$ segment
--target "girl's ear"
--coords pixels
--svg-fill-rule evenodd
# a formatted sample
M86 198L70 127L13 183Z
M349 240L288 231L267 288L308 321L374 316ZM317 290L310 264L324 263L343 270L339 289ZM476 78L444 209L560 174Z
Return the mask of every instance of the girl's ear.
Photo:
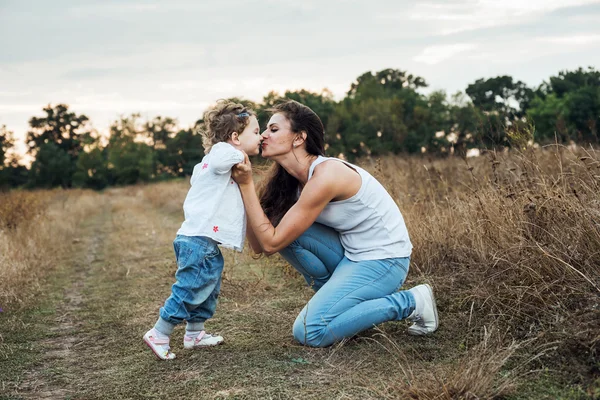
M231 135L231 140L234 144L239 145L241 143L239 139L239 134L237 132L233 132Z

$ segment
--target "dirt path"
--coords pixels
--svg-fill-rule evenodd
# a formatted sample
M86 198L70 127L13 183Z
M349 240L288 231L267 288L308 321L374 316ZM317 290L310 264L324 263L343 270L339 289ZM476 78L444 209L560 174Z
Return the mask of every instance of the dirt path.
M41 339L35 344L43 349L43 356L38 364L31 370L26 373L19 389L20 394L23 398L40 399L48 399L69 398L77 393L66 385L59 385L48 372L53 369L59 371L67 369L69 365L77 362L77 347L85 344L85 337L80 331L83 324L81 313L85 299L84 288L91 269L102 262L102 255L107 227L107 207L103 207L105 211L95 216L87 223L84 232L84 238L73 240L75 256L67 266L65 271L60 272L64 276L66 285L63 289L62 299L56 306L55 317L46 328L48 338Z

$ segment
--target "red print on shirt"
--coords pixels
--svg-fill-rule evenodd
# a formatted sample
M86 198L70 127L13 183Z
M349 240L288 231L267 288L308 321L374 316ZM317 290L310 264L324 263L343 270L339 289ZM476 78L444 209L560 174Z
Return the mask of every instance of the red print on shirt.
M218 232L219 229L218 226L214 226L213 229L214 232Z
M206 164L205 162L202 167L202 169L206 169L208 166L207 162Z

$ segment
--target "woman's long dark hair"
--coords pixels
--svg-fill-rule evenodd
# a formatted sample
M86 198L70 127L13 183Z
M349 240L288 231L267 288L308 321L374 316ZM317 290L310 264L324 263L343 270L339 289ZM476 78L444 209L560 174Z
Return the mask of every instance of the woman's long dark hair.
M259 192L261 205L265 213L273 225L277 226L285 214L297 201L298 195L299 181L291 175L279 164L275 163L270 169ZM306 132L306 151L312 155L324 155L324 127L318 115L310 108L292 99L278 104L268 111L275 113L281 113L290 121L291 129L294 133Z

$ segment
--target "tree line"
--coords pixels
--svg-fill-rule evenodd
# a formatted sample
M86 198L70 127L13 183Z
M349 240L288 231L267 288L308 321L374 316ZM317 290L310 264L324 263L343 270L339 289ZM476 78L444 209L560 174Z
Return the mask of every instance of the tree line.
M423 78L395 69L367 72L358 77L342 100L335 101L331 92L325 89L318 93L305 90L268 93L260 103L234 98L255 110L262 127L267 121L269 108L283 99L293 99L309 106L322 118L326 132L326 149L328 154L353 160L358 157L391 154L425 152L440 156L451 154L464 155L468 149L508 147L524 141L599 144L598 129L600 121L600 72L589 66L572 71L561 71L534 89L508 76L480 79L468 85L465 91L449 96L443 91L422 92L428 85ZM66 103L43 107L44 116L30 118L26 140L27 150L33 161L29 167L23 166L14 150L14 134L5 126L0 127L0 188L23 187L27 188L76 187L100 189L113 185L123 185L181 177L191 174L193 167L204 155L199 129L202 123L200 118L192 127L180 128L176 119L162 116L144 120L139 113L121 117L110 125L108 138L97 133L87 116L73 112Z

